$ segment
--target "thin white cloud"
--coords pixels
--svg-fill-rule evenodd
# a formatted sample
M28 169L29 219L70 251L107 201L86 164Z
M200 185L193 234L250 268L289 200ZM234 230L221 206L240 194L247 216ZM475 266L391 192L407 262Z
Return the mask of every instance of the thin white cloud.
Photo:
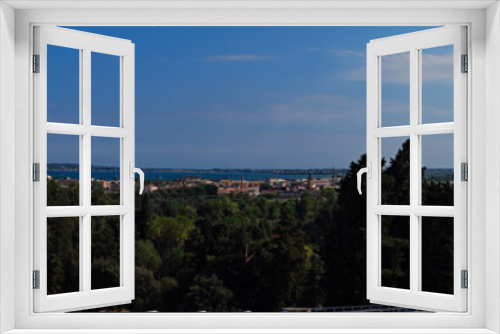
M310 47L306 50L312 52L320 52L332 55L343 57L347 57L364 58L365 56L365 52L355 51L357 50L341 49L325 49L317 47Z
M452 55L425 54L422 60L422 78L424 82L447 82L452 83L453 77L453 60ZM409 83L409 53L403 53L394 55L384 56L382 60L382 83ZM346 72L342 75L342 79L349 81L366 81L366 67L360 67Z
M247 106L229 105L217 105L207 106L205 111L195 111L187 114L183 112L181 117L214 118L229 122L273 122L279 124L313 124L317 125L351 119L353 114L358 115L362 118L366 112L365 101L362 99L351 99L347 97L339 95L304 95L290 98L280 99L275 102L261 108L253 109L248 110Z
M332 122L337 122L351 118L353 114L362 115L366 112L365 103L363 100L353 100L341 95L307 95L267 106L265 117L275 122L282 123L287 123L322 124Z
M443 55L429 54L425 54L422 58L422 79L429 82L434 81L439 81L453 83L453 55Z
M208 61L229 62L252 61L264 61L273 59L273 57L260 55L250 54L230 54L228 55L220 55L208 56L201 59L203 61Z
M341 80L352 81L366 81L366 67L361 67L346 72L341 75Z
M381 62L381 79L383 83L402 83L409 84L410 76L410 57L408 52L404 53L398 54L393 55L383 56Z
M352 102L345 97L346 96L338 95L333 95L315 94L311 94L313 95L308 95L294 99L293 102L317 102L338 103L343 103L343 104Z
M326 51L330 54L331 54L344 57L350 57L363 58L365 57L365 53L363 52L358 52L360 51L342 49L338 50L333 49Z
M387 99L382 101L382 105L381 107L383 116L385 114L400 114L405 113L409 116L409 101L408 104L401 103L400 101L388 100ZM409 118L408 121L409 123Z

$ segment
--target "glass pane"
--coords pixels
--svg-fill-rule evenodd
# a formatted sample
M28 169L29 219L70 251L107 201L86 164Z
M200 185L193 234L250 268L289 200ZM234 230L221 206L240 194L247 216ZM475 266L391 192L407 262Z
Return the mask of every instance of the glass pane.
M120 286L120 216L95 216L91 218L91 271L91 289L98 289L116 287Z
M80 217L64 217L62 218L47 218L47 292L49 295L79 291L79 227Z
M92 82L91 95L92 93L91 106L92 110L91 121L92 125L120 127L120 57L100 53L92 52L91 60L92 62Z
M80 206L79 195L79 136L73 135L47 134L47 206Z
M91 170L92 184L92 194L91 205L120 205L120 138L91 137L92 147L91 153L92 165Z
M440 134L438 135L426 135L421 137L422 149L422 205L429 205L454 206L454 183L453 179L454 175L453 165L454 159L454 134Z
M454 219L450 217L422 217L422 240L421 244L422 254L422 291L450 294L453 294L454 268Z
M422 76L422 123L454 122L454 75L453 71L454 67L453 56L454 49L453 45L421 50Z
M406 216L382 216L381 220L382 228L382 286L395 288L406 289L410 288L410 236L410 218Z
M409 125L410 123L410 83L409 79L410 71L409 52L384 56L381 57L381 122L383 127Z
M80 109L80 102L79 98L80 94L79 82L80 68L80 50L50 45L47 45L47 122L53 122L79 124L80 120L79 107Z
M381 138L382 165L381 172L381 184L382 204L389 205L409 205L409 193L410 183L409 179L410 171L410 138L406 137Z

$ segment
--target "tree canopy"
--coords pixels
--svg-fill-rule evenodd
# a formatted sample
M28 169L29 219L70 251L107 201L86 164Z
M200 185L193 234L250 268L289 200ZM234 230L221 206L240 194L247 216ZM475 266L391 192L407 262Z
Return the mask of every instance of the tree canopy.
M191 312L223 312L236 311L277 312L286 307L346 306L367 304L366 295L366 197L356 191L356 172L366 165L366 155L351 164L338 189L324 189L319 193L308 193L286 199L269 196L252 197L244 194L218 195L215 186L182 187L175 189L161 189L153 193L136 196L136 299L124 308L134 311ZM78 218L51 218L48 227L48 286L50 294L78 291ZM423 286L426 291L451 293L453 288L453 219L428 217L422 220L422 234L424 241ZM384 216L382 220L382 285L409 288L409 218ZM115 286L119 283L119 226L114 217L94 217L92 225L92 288ZM386 204L409 204L409 141L406 141L391 161L382 161L382 201ZM429 181L423 178L422 201L436 205L453 205L453 185L448 182ZM48 180L49 205L74 202L78 195L78 185L64 189L55 180ZM92 192L93 202L104 204L112 203L116 195L97 187Z

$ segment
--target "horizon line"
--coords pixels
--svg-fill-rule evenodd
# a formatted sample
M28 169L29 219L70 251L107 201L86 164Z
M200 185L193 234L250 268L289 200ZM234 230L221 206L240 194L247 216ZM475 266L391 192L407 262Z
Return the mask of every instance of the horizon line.
M347 170L351 168L330 168L328 167L324 168L320 167L302 168L286 167L288 168L258 167L260 168L244 167L235 168L231 167L223 167L201 168L177 167L144 167L141 169L148 170L155 170L153 169L162 170L189 170L202 171L225 170L262 170L319 170L323 171L328 170ZM109 169L120 170L120 167L115 166L95 165L91 165L91 168L105 168ZM429 167L423 166L423 168L430 169L448 169L453 170L453 167ZM67 164L78 165L78 163L47 163L50 164Z

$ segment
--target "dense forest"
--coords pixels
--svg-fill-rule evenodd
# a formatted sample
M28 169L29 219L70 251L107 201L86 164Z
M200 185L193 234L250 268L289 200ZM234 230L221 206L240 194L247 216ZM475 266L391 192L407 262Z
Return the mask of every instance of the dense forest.
M286 307L346 306L368 304L366 297L366 196L357 194L355 173L366 164L364 155L351 164L339 189L327 188L316 194L306 193L297 198L279 199L268 196L251 197L245 194L217 195L217 187L210 186L161 190L136 197L136 270L136 299L122 308L132 311L191 312L199 311L218 312L238 311L277 312ZM423 287L425 291L453 293L453 218L429 218L422 219ZM78 218L49 218L48 223L48 286L50 294L78 291ZM383 216L382 221L382 285L392 287L409 288L409 217ZM115 217L93 217L92 222L92 289L119 285L119 220ZM382 161L382 203L387 204L409 204L409 144L407 140L390 161ZM422 179L422 202L434 205L453 205L453 183ZM48 180L49 205L71 203L78 195L77 185L62 189L56 181ZM105 204L114 202L117 195L98 188L92 191L93 203Z

